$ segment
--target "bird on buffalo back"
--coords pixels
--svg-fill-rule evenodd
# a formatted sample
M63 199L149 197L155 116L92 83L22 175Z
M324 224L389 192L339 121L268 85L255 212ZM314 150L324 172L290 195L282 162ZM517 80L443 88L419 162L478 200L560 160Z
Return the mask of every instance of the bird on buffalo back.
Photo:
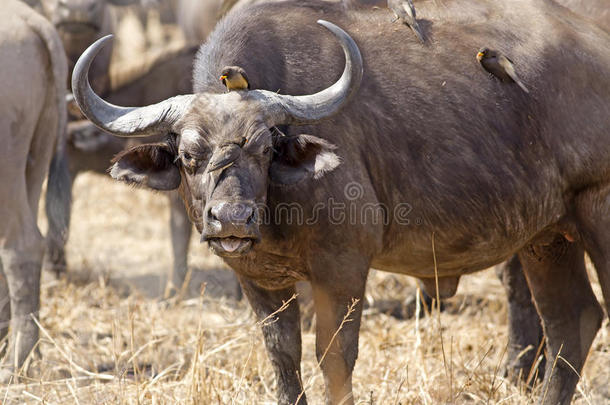
M482 48L476 55L477 60L485 70L505 83L516 83L524 92L529 93L529 91L518 76L515 70L513 62L507 57L503 55L498 51L487 48Z
M387 4L390 9L395 13L396 19L400 19L402 23L410 27L420 42L424 43L424 40L422 32L416 19L416 13L415 8L411 0L388 0Z
M238 66L228 66L223 68L220 79L227 89L227 91L240 90L250 90L250 84L248 78L244 69Z

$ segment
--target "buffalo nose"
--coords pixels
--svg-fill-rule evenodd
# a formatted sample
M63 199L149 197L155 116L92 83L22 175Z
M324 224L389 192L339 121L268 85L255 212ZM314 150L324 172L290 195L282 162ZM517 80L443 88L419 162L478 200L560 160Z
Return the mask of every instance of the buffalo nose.
M223 223L240 224L246 224L252 222L254 219L255 212L253 208L250 204L242 203L237 203L221 202L210 206L208 213L208 217L209 219Z

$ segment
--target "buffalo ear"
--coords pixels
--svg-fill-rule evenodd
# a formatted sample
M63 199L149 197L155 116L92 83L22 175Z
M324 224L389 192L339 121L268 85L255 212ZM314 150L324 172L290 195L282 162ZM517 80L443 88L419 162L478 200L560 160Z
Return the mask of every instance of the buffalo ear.
M272 183L282 185L290 185L295 184L305 179L310 178L319 179L325 174L335 169L340 163L340 158L334 152L336 146L323 139L309 135L302 134L294 136L275 136L273 144L275 152L269 171L270 179Z
M181 180L180 172L178 168L174 163L174 156L169 145L164 143L157 143L155 144L146 144L133 147L119 153L112 161L113 164L109 170L111 177L117 180L136 185L144 186L156 190L173 190L179 187Z

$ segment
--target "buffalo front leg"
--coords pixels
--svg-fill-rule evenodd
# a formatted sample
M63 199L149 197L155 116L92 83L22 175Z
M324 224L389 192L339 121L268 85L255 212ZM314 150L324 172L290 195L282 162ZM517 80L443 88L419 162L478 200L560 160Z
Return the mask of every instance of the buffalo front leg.
M186 278L188 268L187 261L188 248L192 232L192 225L187 214L184 204L178 192L172 192L169 194L170 210L170 222L171 238L173 257L173 267L172 276L167 280L172 282L174 287L180 291Z
M561 234L557 234L550 244L532 244L525 247L519 254L526 278L534 299L537 310L542 320L544 333L546 337L547 358L544 382L540 400L541 404L569 404L573 394L592 341L600 327L603 314L589 283L586 272L584 258L584 250L581 244L568 242Z
M243 291L260 322L264 320L261 325L267 351L275 372L278 389L277 397L279 405L306 405L306 399L302 392L300 365L301 359L301 339L300 318L298 302L294 300L282 311L269 318L269 316L280 309L285 302L289 301L295 293L294 286L279 290L267 290L257 286L253 281L241 276L239 278Z
M363 263L359 266L347 265L338 267L336 263L330 266L318 266L312 272L312 288L316 318L316 355L325 379L326 395L327 404L336 405L350 405L354 403L352 392L352 373L358 354L358 344L359 332L366 281L368 274L368 263Z
M529 383L536 374L535 365L536 365L538 349L542 343L543 333L540 319L533 302L518 256L514 255L511 259L497 267L497 272L506 292L508 304L508 356L506 365L508 377L515 382L519 379ZM541 370L537 375L542 379L544 367L541 362Z

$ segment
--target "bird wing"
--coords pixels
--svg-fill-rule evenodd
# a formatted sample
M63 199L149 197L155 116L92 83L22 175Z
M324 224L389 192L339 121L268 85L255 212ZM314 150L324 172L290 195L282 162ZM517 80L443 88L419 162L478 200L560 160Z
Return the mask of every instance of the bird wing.
M513 62L505 56L501 55L498 58L498 62L505 71L508 76L516 83L527 93L530 93L526 87L521 80L515 71Z
M401 3L402 7L409 16L410 16L414 21L416 17L416 12L414 7L411 1L410 0L406 0Z
M393 11L396 17L402 20L408 19L410 17L406 13L403 6L401 1L399 0L389 0L388 3L388 8Z
M394 13L398 19L402 20L402 22L411 28L416 36L420 42L424 43L423 35L419 26L417 22L416 17L415 9L411 1L412 0L388 0L388 6Z
M498 58L498 62L510 77L513 78L513 76L516 76L516 71L515 73L514 65L512 61L506 57L502 55L501 54Z
M420 42L423 43L425 42L424 39L423 35L419 26L419 25L415 19L414 19L412 24L410 26L412 30Z
M249 91L250 89L250 82L248 77L246 73L242 69L242 72L241 73L243 77L247 83L247 87Z

